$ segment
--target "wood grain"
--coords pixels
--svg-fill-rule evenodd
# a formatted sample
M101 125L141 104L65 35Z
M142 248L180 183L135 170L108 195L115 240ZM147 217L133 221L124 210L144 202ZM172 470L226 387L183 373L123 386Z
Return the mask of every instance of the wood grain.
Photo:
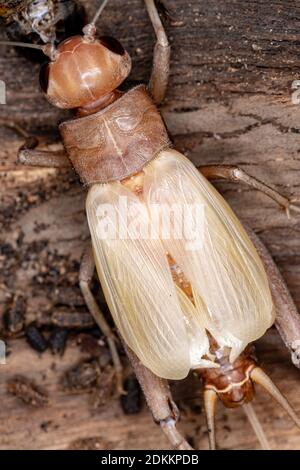
M292 103L292 82L298 79L300 8L292 1L205 1L163 0L172 17L163 17L172 47L171 76L166 100L162 108L163 116L178 148L197 164L216 163L237 164L284 194L300 202L300 106ZM78 263L85 243L89 237L84 212L85 193L72 173L48 169L20 168L16 162L16 151L23 141L12 131L0 127L0 225L0 316L4 311L15 293L25 295L27 302L26 318L29 323L38 314L52 310L54 293L59 289L78 290ZM22 338L8 341L10 352L5 366L0 364L0 449L64 449L68 448L167 449L168 445L146 409L136 416L125 416L117 399L112 399L104 409L96 411L92 408L87 394L72 395L61 391L60 378L82 355L75 338L71 339L63 359L46 352L39 357ZM289 219L274 203L256 191L236 184L222 183L217 186L239 216L258 233L270 250L282 272L296 303L300 308L300 218L294 215ZM42 145L57 148L60 143L56 129L57 122L69 115L48 105L38 87L38 65L30 63L12 48L0 47L0 79L6 81L7 105L0 105L0 119L15 120L33 134L40 136ZM109 3L99 22L100 33L113 35L121 40L133 58L133 70L128 86L148 80L150 72L154 36L141 0L114 0ZM258 342L258 350L263 365L300 414L299 373L290 363L288 355L276 332L272 330ZM208 448L200 388L193 377L173 387L182 412L181 428L199 449ZM259 390L255 406L273 448L300 449L300 434L281 410ZM219 405L217 442L222 449L256 449L258 444L242 412L226 410ZM50 403L46 408L31 409L6 392L6 383L17 374L23 374L35 380L46 388L50 396ZM95 2L86 1L90 13Z

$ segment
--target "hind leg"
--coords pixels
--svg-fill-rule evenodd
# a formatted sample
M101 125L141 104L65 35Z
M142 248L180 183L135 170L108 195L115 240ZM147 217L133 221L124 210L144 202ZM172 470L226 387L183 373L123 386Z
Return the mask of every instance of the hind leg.
M276 310L276 316L275 325L291 354L291 358L293 363L296 367L300 368L300 316L291 296L291 295L279 270L267 249L255 233L247 227L247 231L250 238L254 244L263 262L268 277L273 298Z
M291 357L293 364L300 369L300 316L287 287L276 265L267 249L255 233L251 229L246 227L249 236L255 246L262 260L269 279L270 286L276 310L276 317L275 324L284 342L291 353ZM299 211L299 208L291 204L290 200L284 197L271 188L248 174L236 166L228 165L211 165L198 168L201 173L210 180L223 179L235 182L242 182L261 191L287 210L292 209Z
M275 190L264 183L258 180L254 177L250 175L243 170L237 166L233 165L207 165L209 166L198 167L198 169L207 179L212 180L224 179L225 180L235 182L241 182L246 184L251 187L260 191L272 199L280 206L286 210L288 217L291 209L300 213L300 208L292 204L292 202L287 198L283 196Z
M141 363L134 353L125 346L126 351L135 373L143 391L148 405L153 416L154 421L159 425L173 447L178 450L193 450L187 441L178 430L176 425L179 417L179 412L177 407L172 398L170 390L167 381L160 378L155 375Z

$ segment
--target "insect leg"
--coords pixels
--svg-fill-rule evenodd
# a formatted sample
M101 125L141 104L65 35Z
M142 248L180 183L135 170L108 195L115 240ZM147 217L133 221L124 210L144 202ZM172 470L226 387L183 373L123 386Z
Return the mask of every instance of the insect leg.
M54 152L54 151L35 150L27 146L22 146L18 152L18 158L19 162L25 165L32 166L46 167L61 168L71 168L70 162L67 156L63 150Z
M17 123L13 121L5 120L0 120L0 126L3 126L13 130L22 137L25 137L25 142L20 148L18 152L18 158L19 162L25 165L34 166L48 167L63 168L67 168L71 167L70 162L66 154L63 150L57 151L48 151L36 149L39 143L37 138L31 135L21 126Z
M271 448L267 438L259 421L256 413L255 412L254 408L251 403L243 403L242 407L255 433L260 443L263 450L271 450Z
M122 395L124 393L123 386L123 370L116 344L116 339L111 328L107 322L93 295L90 288L90 284L95 268L95 264L91 247L89 246L84 253L83 256L80 268L79 279L80 288L88 309L103 333L106 336L108 345L109 346L116 374L118 394Z
M275 325L288 349L290 350L292 362L296 367L300 368L300 316L295 305L283 278L269 252L256 234L247 226L246 229L250 238L254 244L263 263L268 277L273 298L276 310L276 316Z
M293 210L300 213L300 208L292 204L290 200L279 193L275 190L258 180L254 177L248 174L243 170L237 166L233 165L210 165L208 166L198 167L199 170L208 180L223 179L235 182L242 182L262 192L268 196L272 199L278 204L285 209L288 215L290 210Z
M178 430L176 426L179 416L179 412L177 407L172 398L168 383L166 380L162 379L155 375L141 363L135 354L128 348L124 345L129 359L145 396L148 405L153 416L154 421L159 424L164 433L173 447L178 450L192 450L192 448Z
M254 383L257 383L263 387L282 407L289 415L296 425L300 428L300 420L291 406L287 400L268 376L260 367L255 367L250 373L250 377Z
M46 167L63 168L70 168L71 166L70 162L66 154L63 150L55 151L48 151L36 149L38 142L37 138L28 136L24 144L20 148L18 152L18 158L19 162L25 165L34 166Z
M217 393L213 390L207 389L205 390L204 391L204 404L207 422L208 433L209 439L209 444L210 450L215 450L216 448L215 429L215 418L217 399Z
M14 131L26 140L22 147L26 148L31 149L35 148L38 144L38 139L35 137L30 135L21 125L14 121L10 120L6 120L0 119L0 126L5 127Z
M152 70L149 85L150 92L156 104L160 104L163 100L165 96L169 77L170 59L170 48L167 36L157 11L156 5L154 0L145 0L145 4L156 35L156 42L154 50Z
M18 134L26 139L26 140L30 138L30 136L26 130L19 124L16 122L12 120L8 120L0 119L0 126L8 128L13 130Z

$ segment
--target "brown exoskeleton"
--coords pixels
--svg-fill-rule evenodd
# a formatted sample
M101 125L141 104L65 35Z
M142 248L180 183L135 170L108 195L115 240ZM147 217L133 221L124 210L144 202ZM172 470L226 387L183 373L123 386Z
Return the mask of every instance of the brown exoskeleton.
M257 363L250 343L262 336L274 321L292 356L293 364L300 367L300 319L286 286L268 252L251 230L247 233L224 200L207 180L219 178L243 182L263 192L287 210L296 209L290 201L237 167L214 165L197 169L181 154L172 149L166 129L157 109L165 95L169 71L170 46L153 0L144 0L157 37L149 87L139 86L123 94L118 88L129 75L131 63L129 55L115 39L105 38L96 39L95 23L102 9L102 5L92 22L84 27L82 36L71 37L56 48L50 44L42 48L51 61L41 72L41 84L48 100L56 106L75 110L76 118L59 125L66 152L56 153L38 150L25 145L18 154L22 164L62 168L72 166L89 189L86 206L93 248L85 253L80 272L80 286L87 305L108 341L118 379L119 392L122 393L122 368L114 337L91 292L89 285L94 269L94 259L106 299L154 418L176 449L190 449L190 445L177 430L178 410L171 396L167 381L183 379L192 369L203 378L204 398L211 448L215 448L214 416L217 397L228 407L243 407L263 447L268 448L268 443L251 405L255 383L262 385L285 409L299 427L299 420L286 400ZM168 212L171 213L168 236L160 231L159 223L165 223ZM183 218L187 224L184 234L177 230ZM194 239L191 220L198 223ZM158 211L164 209L162 219Z

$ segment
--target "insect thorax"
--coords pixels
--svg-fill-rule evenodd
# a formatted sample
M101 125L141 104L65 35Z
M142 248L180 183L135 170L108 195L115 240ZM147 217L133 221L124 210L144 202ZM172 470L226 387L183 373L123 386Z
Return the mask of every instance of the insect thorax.
M104 183L117 180L121 180L139 171L161 151L171 146L163 120L144 86L139 86L127 92L120 98L107 107L92 115L65 122L60 125L60 131L69 157L82 182L89 185L93 183Z

